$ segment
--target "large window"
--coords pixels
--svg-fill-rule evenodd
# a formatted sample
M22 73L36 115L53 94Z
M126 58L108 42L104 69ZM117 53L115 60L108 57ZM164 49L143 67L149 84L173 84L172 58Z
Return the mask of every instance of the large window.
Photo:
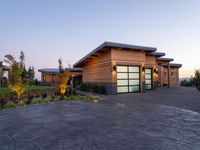
M150 68L146 68L145 71L145 86L147 90L151 90L152 88L152 69Z
M117 92L120 93L135 92L139 92L140 90L140 67L136 66L117 66Z

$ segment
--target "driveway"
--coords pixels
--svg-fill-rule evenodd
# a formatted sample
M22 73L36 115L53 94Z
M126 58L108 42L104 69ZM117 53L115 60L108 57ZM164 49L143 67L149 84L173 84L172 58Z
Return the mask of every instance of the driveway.
M33 105L28 107L17 109L4 110L0 112L0 150L141 150L199 150L200 146L200 115L198 111L197 103L199 107L198 99L193 100L193 98L197 98L200 94L193 89L174 89L162 88L157 91L140 94L126 94L115 96L107 96L109 100L105 100L97 103L82 101L73 101L69 102L63 101L49 104ZM190 106L191 107L186 106L186 99L181 99L187 96ZM195 94L190 94L190 92L194 92ZM161 102L158 102L159 98ZM188 108L194 108L189 110Z

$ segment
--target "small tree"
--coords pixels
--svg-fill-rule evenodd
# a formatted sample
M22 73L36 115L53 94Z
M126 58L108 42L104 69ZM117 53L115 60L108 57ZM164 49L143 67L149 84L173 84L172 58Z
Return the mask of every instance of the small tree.
M199 70L195 70L194 79L195 84L197 89L200 90L200 68Z
M59 65L59 69L58 80L58 85L59 91L62 96L64 96L65 93L67 88L67 84L68 76L64 71L62 63L62 61L60 58L58 61Z
M20 60L18 63L12 55L5 55L6 60L5 61L9 63L10 63L11 67L10 73L8 81L8 87L13 91L17 93L18 100L19 100L21 95L25 92L26 88L26 82L24 81L22 75L23 77L24 66L25 68L24 61L24 54L25 53L21 52L20 56Z

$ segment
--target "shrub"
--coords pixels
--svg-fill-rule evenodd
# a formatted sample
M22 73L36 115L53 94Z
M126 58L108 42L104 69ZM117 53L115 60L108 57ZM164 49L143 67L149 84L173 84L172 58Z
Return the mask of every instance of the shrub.
M100 100L100 97L98 96L89 96L89 99L92 100Z
M104 94L105 94L105 90L106 91L104 86L101 85L99 86L98 87L97 93Z
M3 106L3 108L15 108L16 106L16 104L12 101L7 101Z
M37 104L42 102L42 100L39 96L39 98L34 98L31 100L31 104Z
M54 101L54 98L51 96L49 96L45 98L45 100L52 101Z
M47 97L47 94L45 92L43 95L42 93L42 97L43 99Z
M102 85L92 84L86 83L84 83L80 85L79 89L83 91L95 92L96 93L105 94L106 92L105 87Z
M21 100L17 102L16 105L16 106L21 107L26 105L25 101Z
M87 96L80 95L78 98L81 100L85 100L88 99Z
M47 98L46 98L42 100L42 103L49 103L51 101Z

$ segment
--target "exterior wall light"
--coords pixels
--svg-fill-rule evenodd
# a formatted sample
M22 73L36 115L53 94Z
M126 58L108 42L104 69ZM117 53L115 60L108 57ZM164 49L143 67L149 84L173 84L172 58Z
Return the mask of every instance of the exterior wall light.
M115 65L113 65L113 71L116 71L117 70L117 66Z
M154 73L158 74L158 69L156 67L154 70Z
M143 65L142 69L142 72L145 72L145 67Z

